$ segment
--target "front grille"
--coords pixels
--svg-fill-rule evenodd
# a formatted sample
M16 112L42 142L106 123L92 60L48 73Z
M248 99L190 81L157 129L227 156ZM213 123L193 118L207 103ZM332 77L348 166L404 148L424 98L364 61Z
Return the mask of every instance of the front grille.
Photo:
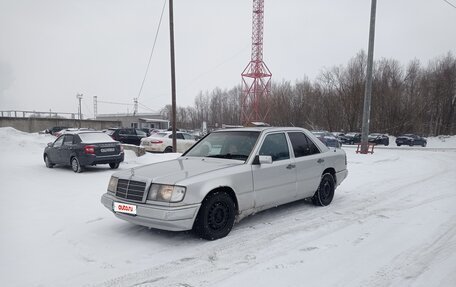
M134 181L132 180L119 179L118 182L116 193L116 197L123 198L129 200L135 201L142 202L146 184L145 182Z

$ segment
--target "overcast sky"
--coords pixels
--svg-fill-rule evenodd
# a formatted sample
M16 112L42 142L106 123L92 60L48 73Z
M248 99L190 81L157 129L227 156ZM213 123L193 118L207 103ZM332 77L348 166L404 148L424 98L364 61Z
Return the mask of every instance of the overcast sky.
M84 94L82 109L86 117L93 117L93 96L97 96L99 101L127 103L131 106L98 103L98 113L132 112L134 98L138 96L157 29L164 0L0 0L0 110L23 110L77 112L77 93ZM264 60L270 69L276 82L287 81L294 82L307 76L312 80L323 70L335 66L344 65L362 49L367 50L371 0L265 0L264 39ZM230 89L241 82L241 73L250 60L252 0L174 0L176 70L177 76L177 105L182 106L193 105L195 97L201 91L211 91L215 88ZM389 58L397 59L404 65L416 57L425 65L431 60L451 52L456 56L456 9L443 0L378 0L374 59ZM139 101L142 105L138 111L159 110L171 101L168 7L167 3L148 74ZM447 0L455 6L456 0Z

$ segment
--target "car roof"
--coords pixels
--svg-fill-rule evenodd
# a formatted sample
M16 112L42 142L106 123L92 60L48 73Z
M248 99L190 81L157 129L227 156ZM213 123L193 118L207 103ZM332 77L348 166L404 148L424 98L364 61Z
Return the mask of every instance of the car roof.
M285 131L302 131L307 129L296 127L244 127L242 128L236 128L220 129L213 132L235 131L249 131L266 132Z
M72 131L68 131L61 135L75 134L92 133L103 133L102 131L90 130L70 130Z

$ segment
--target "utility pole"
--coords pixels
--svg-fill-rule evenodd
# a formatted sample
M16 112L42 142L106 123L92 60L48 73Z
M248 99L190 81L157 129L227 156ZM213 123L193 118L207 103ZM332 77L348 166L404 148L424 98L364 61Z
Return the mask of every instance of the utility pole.
M368 139L370 119L371 98L372 90L372 81L373 59L374 47L375 29L376 7L377 0L372 0L371 8L370 27L369 33L368 56L367 63L366 80L364 101L363 118L362 126L361 149L361 154L367 154L369 146L368 143Z
M81 105L81 101L83 97L83 94L77 94L76 97L79 101L78 111L79 127L80 129L81 127L82 112Z
M169 14L170 36L170 45L171 67L171 74L172 96L172 136L173 152L177 152L176 129L176 95L175 72L175 66L174 43L174 34L173 11L173 0L169 0Z

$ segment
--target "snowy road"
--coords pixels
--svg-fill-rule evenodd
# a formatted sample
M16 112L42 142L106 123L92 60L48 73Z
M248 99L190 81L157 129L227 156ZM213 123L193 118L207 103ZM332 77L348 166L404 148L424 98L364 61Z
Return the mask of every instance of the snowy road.
M236 225L228 237L212 242L199 240L190 232L176 233L149 229L124 222L114 217L100 204L100 195L105 192L111 169L103 166L92 168L81 174L74 174L70 168L45 169L41 155L46 142L52 139L47 136L22 133L3 127L0 131L1 157L0 172L2 181L0 195L1 208L0 277L9 286L313 286L456 286L456 154L455 150L437 151L417 149L377 149L373 155L356 155L353 149L347 148L350 176L337 190L333 204L322 209L303 201L276 208L247 218ZM152 161L163 160L173 155L147 155L138 159L130 154L121 169ZM456 147L454 140L446 143L445 147Z

